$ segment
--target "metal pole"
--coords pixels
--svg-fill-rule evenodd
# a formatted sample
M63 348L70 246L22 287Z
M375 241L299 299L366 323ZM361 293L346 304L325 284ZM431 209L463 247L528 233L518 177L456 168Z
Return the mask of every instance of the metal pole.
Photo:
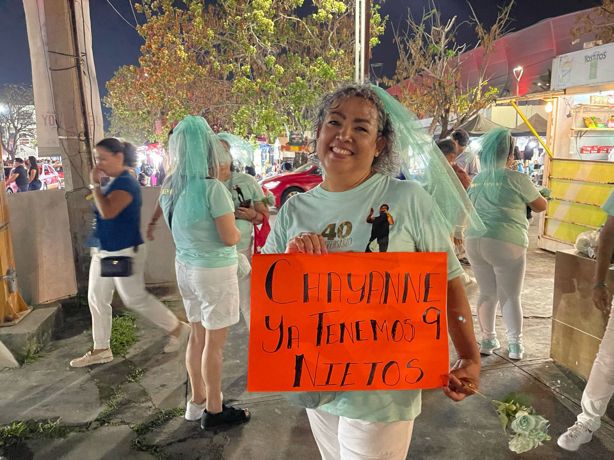
M370 64L370 48L369 44L370 40L370 6L371 0L363 0L363 23L364 27L363 34L363 82L370 82L369 62Z
M355 63L355 69L354 80L359 83L360 79L360 62L361 58L360 35L360 6L361 0L355 0L355 48L354 52L355 56L354 65Z
M550 149L540 136L524 114L517 105L515 101L511 101L510 103L517 113L528 127L533 134L544 148L548 155L553 158L552 152Z

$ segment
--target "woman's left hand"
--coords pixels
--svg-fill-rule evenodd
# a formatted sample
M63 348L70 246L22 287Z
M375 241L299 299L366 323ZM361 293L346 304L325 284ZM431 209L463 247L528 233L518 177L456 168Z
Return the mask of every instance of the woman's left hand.
M235 217L238 219L244 219L242 220L252 221L257 217L257 213L255 209L250 207L251 208L240 207L235 210Z
M447 386L442 387L444 392L451 400L460 401L477 392L480 380L480 363L470 359L459 359L453 367L450 373Z

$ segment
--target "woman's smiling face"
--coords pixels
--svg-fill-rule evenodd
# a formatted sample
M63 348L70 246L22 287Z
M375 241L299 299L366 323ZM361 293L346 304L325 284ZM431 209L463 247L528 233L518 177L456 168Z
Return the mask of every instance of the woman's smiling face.
M361 178L370 175L374 159L378 156L385 141L380 138L378 130L378 113L376 107L369 101L357 96L352 96L341 100L334 105L330 107L318 132L316 150L319 159L326 173L326 179L330 180L340 176Z

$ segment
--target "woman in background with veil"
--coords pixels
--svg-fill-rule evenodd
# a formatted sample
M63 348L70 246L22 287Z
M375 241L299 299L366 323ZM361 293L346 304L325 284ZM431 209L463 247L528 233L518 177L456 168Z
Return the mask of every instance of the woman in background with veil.
M201 420L201 428L214 431L219 426L246 423L251 416L247 410L224 405L221 390L223 350L229 327L239 321L239 294L237 274L237 253L235 245L240 241L240 232L235 223L233 199L223 183L217 179L220 164L230 163L229 153L202 117L188 116L175 127L169 141L169 152L171 159L171 169L162 187L160 202L164 217L171 231L176 248L176 269L178 285L191 329L186 355L186 363L193 395L187 403L185 418L189 420Z

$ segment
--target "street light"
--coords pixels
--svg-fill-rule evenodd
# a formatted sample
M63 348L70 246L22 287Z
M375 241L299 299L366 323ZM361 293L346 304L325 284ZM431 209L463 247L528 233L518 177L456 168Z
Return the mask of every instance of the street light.
M516 66L513 70L513 74L516 79L517 84L516 85L516 96L519 96L519 84L522 77L524 70L523 66L518 65L520 66Z

